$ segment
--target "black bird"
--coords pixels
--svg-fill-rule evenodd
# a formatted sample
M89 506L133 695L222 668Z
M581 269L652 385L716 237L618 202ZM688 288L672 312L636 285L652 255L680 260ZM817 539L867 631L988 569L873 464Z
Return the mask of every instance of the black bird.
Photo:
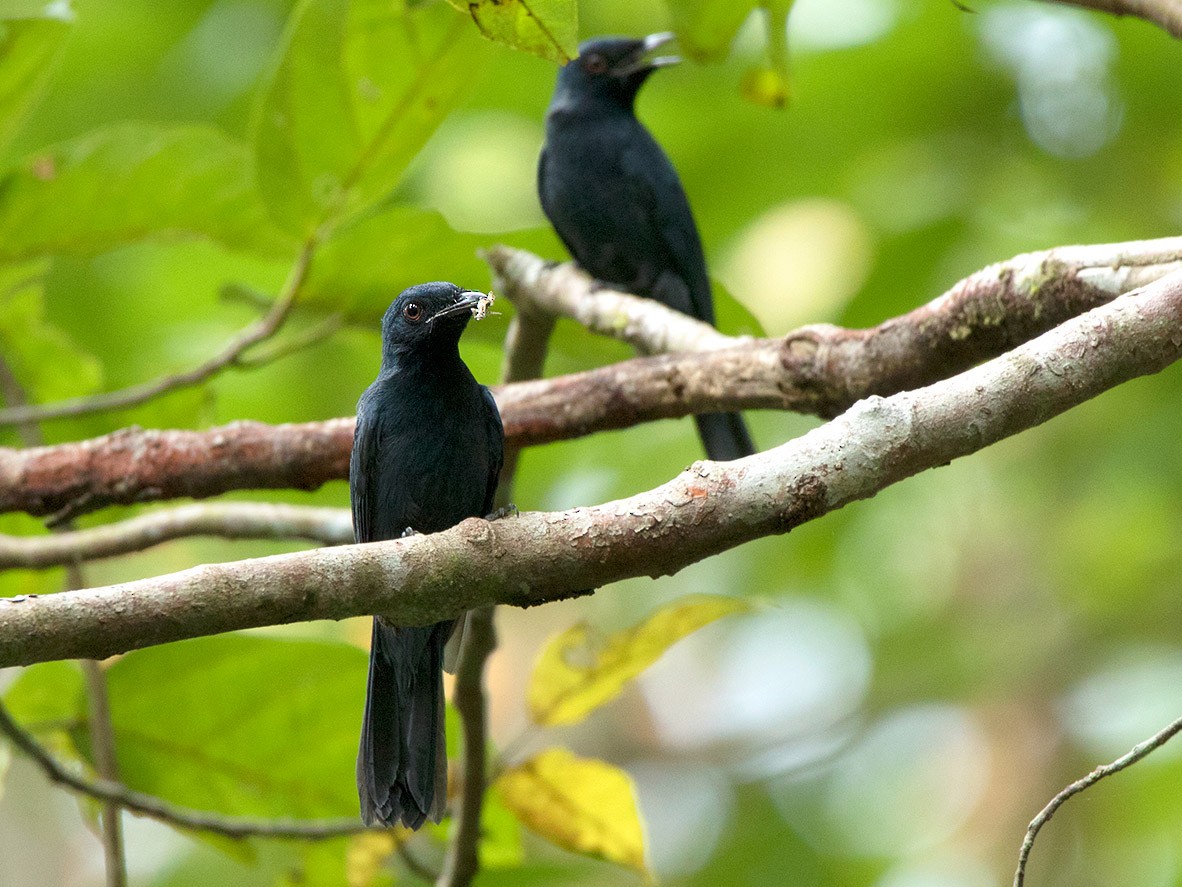
M360 397L349 477L355 537L358 543L399 538L409 531L429 533L445 530L469 517L489 515L503 458L503 428L491 391L477 382L459 355L459 340L481 295L438 281L408 288L391 304L382 321L382 361L377 379ZM357 766L357 781L363 822L419 828L428 817L438 822L445 808L447 776L442 672L445 646L455 627L455 619L424 627L399 627L378 616L374 616L366 701Z
M671 40L673 34L655 34L643 39L603 38L582 43L579 57L561 68L546 119L546 141L539 160L538 187L542 208L573 258L595 278L624 290L654 299L672 308L711 324L715 322L710 285L700 239L685 192L669 159L635 115L634 102L639 89L655 69L679 61L675 56L649 58L649 53ZM728 461L751 454L755 449L740 415L716 413L694 417L709 458Z

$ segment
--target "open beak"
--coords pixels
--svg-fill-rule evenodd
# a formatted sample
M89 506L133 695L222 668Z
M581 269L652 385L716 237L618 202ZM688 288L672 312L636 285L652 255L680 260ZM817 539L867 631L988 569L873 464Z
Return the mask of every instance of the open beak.
M675 40L677 36L672 32L661 32L646 36L637 52L618 73L624 76L628 76L641 71L650 71L658 68L677 64L682 60L680 56L673 54L650 57L651 53Z
M464 291L457 297L457 301L450 306L439 311L431 318L432 322L444 318L470 313L478 304L485 294L473 291Z

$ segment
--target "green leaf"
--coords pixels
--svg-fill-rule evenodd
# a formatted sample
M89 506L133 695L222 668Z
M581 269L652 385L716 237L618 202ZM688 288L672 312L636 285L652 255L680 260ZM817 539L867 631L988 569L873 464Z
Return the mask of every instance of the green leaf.
M738 599L712 596L690 596L662 607L637 626L612 634L598 643L587 623L577 624L552 639L542 651L535 666L528 691L528 702L532 720L543 727L579 723L590 713L618 695L626 684L659 658L674 643L722 616L747 610L749 605Z
M285 256L292 247L269 222L255 191L246 147L212 128L128 123L95 132L40 151L0 178L0 260L15 261L52 254L93 255L123 244L161 236L204 236L233 248Z
M520 821L507 805L500 789L494 783L485 794L481 823L482 838L479 848L480 864L482 869L515 868L521 865L524 859Z
M755 0L666 0L671 12L680 50L686 55L700 62L721 60L725 58L740 27L758 4Z
M507 806L530 829L558 846L576 853L597 857L646 873L643 828L631 780L625 772L601 760L580 758L565 749L554 748L542 752L525 763L508 769L498 778L497 785Z
M112 716L121 773L130 786L187 806L238 815L304 817L357 815L353 775L357 738L365 690L366 654L346 644L227 635L200 639L132 652L108 669Z
M486 46L457 13L444 4L408 4L378 0L305 0L293 15L281 57L256 113L254 131L255 157L261 191L274 218L285 229L302 237L365 208L386 196L401 178L408 164L474 80L488 54Z
M450 0L456 7L469 13L482 33L489 39L564 65L577 55L578 16L576 0L477 0L465 3Z
M25 18L14 18L0 21L0 152L7 148L29 111L40 96L55 66L59 51L70 28L70 22L65 17L42 14Z
M6 356L12 371L32 402L40 403L92 392L98 388L102 379L101 367L95 358L81 350L66 333L48 322L45 317L44 285L47 263L40 261L0 266L0 351Z
M462 286L481 289L488 283L488 268L477 258L476 250L487 241L476 236L453 231L438 213L409 206L395 206L367 216L338 229L319 249L301 297L304 304L330 311L343 311L352 319L377 322L393 299L407 286L430 280L450 280Z
M85 710L84 689L81 671L77 663L72 661L54 661L35 665L24 669L4 695L4 703L14 719L31 728L44 723L66 723L81 718Z

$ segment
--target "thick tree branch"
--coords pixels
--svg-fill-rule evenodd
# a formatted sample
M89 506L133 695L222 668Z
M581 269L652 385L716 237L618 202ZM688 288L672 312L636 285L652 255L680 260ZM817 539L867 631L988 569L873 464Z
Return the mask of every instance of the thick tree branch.
M245 502L215 502L184 505L93 528L56 533L44 536L20 536L0 535L0 568L47 568L120 555L143 550L168 541L191 536L213 536L230 539L306 539L326 545L348 544L354 540L350 513L347 509L310 507L285 504Z
M1134 16L1158 25L1174 37L1182 40L1182 3L1177 0L1047 0L1065 5L1073 5L1111 14L1118 17L1126 16Z
M721 350L637 359L586 373L504 386L496 391L510 446L521 447L700 412L778 407L830 417L868 394L885 395L925 385L999 354L1073 316L1182 267L1182 237L1159 240L1056 249L1020 256L976 273L933 302L869 330L847 330L830 326L809 326L780 339L754 340ZM110 505L185 497L204 498L237 489L283 488L310 489L346 476L352 437L352 418L316 423L273 426L241 422L203 432L126 430L90 441L28 450L0 449L0 511L22 510L36 515L81 513ZM534 261L537 287L580 273L566 266L553 268L527 254L497 250L489 255L501 274L514 262ZM678 317L654 301L589 290L581 298L627 301L629 311L652 312L657 327Z
M556 513L531 513L492 522L472 518L443 533L200 567L157 578L59 595L0 599L0 667L60 658L98 658L152 644L255 626L381 612L400 624L424 625L493 603L527 606L568 597L626 577L671 574L694 562L762 536L781 533L924 470L936 467L1042 422L1128 379L1159 371L1182 356L1182 271L1095 309L990 362L923 389L863 401L841 417L775 449L730 463L698 462L667 484L624 500Z
M181 828L208 832L231 838L265 837L316 840L355 834L367 829L354 817L332 820L275 820L240 818L193 810L175 805L157 797L133 790L120 783L105 779L88 779L74 773L58 761L15 721L0 703L0 732L9 738L14 746L36 763L50 780L96 800L115 804L128 810Z
M137 406L173 391L201 384L233 365L244 365L244 355L252 347L274 336L282 326L306 279L316 244L311 240L304 245L282 290L266 314L239 333L220 352L201 364L188 370L113 391L46 404L31 404L0 409L0 426L13 425L87 415ZM278 357L288 352L278 351Z
M1165 744L1182 730L1182 717L1150 738L1138 744L1126 754L1109 764L1098 766L1086 776L1072 783L1054 796L1044 809L1030 823L1019 853L1019 859L1013 883L1014 887L1023 887L1029 855L1040 830L1066 801L1100 781L1136 763Z

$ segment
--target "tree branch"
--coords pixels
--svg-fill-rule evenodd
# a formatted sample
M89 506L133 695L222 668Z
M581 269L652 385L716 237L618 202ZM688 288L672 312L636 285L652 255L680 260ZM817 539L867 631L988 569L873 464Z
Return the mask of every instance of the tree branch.
M242 363L244 353L251 347L272 337L282 326L306 279L316 242L310 239L302 248L282 290L266 314L235 336L222 351L203 363L188 370L114 391L46 404L31 404L0 409L0 426L5 426L87 415L137 406L170 392L202 384L228 367Z
M636 359L586 373L503 386L496 391L510 447L524 447L654 420L712 411L778 407L829 417L870 394L886 395L924 385L1002 353L1069 318L1182 267L1182 237L1108 245L1060 248L1021 256L975 273L933 302L868 330L848 330L827 325L806 327L782 338L753 340L720 350ZM325 422L274 426L241 422L201 432L129 429L89 441L25 450L0 449L0 511L72 515L112 505L185 497L204 498L237 489L285 488L310 489L346 476L354 421L346 417ZM567 266L549 267L539 259L501 249L489 254L499 272L529 263L539 292L579 272ZM678 321L676 314L653 301L588 289L582 300L614 299L636 313L652 313L654 327Z
M199 567L171 575L79 592L0 600L0 667L60 658L98 658L153 644L256 626L381 612L399 624L424 625L495 603L526 606L569 597L626 577L671 574L694 562L762 536L781 533L927 469L940 466L1042 422L1128 379L1159 371L1182 356L1182 271L1095 309L986 364L920 390L867 399L836 420L765 453L728 463L698 462L665 485L626 499L557 513L529 513L493 522L472 518L443 533Z
M1129 16L1137 17L1158 25L1175 38L1182 39L1182 3L1177 0L1047 0L1065 5L1072 5L1107 13L1118 17Z
M72 564L140 551L168 541L191 536L213 536L230 539L306 539L326 545L346 544L354 541L350 512L345 509L251 502L217 502L184 505L92 528L37 536L0 535L0 569L15 568L37 569Z
M1013 883L1014 887L1023 887L1025 880L1025 871L1033 844L1040 830L1067 800L1105 778L1118 772L1139 761L1162 746L1182 730L1182 717L1152 737L1137 745L1126 754L1109 764L1098 766L1086 776L1072 783L1057 794L1030 824L1020 850L1018 864Z
M133 790L115 781L104 779L88 779L75 774L59 762L13 719L5 707L0 703L0 730L53 781L96 800L116 804L128 810L180 828L202 831L237 839L252 837L263 837L317 840L356 834L368 830L354 817L335 820L313 820L301 821L282 819L269 820L223 816L176 806L157 797Z

